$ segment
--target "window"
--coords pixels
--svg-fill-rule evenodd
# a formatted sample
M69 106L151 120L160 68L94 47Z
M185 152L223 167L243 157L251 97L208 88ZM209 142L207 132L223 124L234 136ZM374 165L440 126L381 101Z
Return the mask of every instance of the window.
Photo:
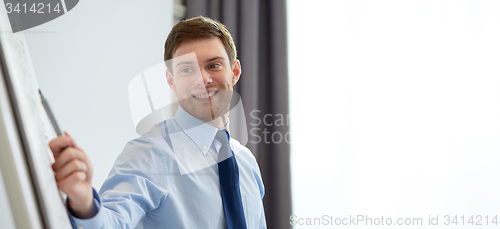
M491 214L498 214L500 169L498 165L500 158L500 38L500 1L315 1L288 0L288 12L292 155L293 213L299 217L320 217L327 215L342 217L361 214L376 217L423 217L426 224L428 216L439 214L441 224L444 214Z

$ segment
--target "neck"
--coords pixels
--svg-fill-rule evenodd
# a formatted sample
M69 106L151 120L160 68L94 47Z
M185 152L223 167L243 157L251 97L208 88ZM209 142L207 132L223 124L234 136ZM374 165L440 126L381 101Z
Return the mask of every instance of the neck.
M217 128L217 129L221 129L225 127L226 126L228 122L229 112L226 112L226 113L208 122L207 123Z

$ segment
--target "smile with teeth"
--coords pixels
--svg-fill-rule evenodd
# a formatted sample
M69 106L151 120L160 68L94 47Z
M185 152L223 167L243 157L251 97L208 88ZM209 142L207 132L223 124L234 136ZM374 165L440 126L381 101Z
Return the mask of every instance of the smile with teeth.
M196 98L203 99L211 97L215 95L218 91L209 91L211 92L197 95L191 95Z

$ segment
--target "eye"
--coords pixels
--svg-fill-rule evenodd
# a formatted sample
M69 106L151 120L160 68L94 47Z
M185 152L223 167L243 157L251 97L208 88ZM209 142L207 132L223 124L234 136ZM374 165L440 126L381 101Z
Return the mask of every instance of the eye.
M182 70L181 68L181 73L191 73L193 70L190 68L183 68Z
M210 67L209 68L213 69L218 68L222 65L220 64L212 64L208 66Z

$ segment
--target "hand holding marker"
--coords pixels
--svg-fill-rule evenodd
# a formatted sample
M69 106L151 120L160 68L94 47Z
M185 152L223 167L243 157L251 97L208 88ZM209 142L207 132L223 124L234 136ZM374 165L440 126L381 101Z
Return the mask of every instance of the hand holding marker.
M49 146L54 156L55 161L52 167L55 173L55 177L58 188L68 196L69 210L73 215L79 218L90 218L98 211L94 203L93 191L91 182L93 171L90 161L84 151L79 147L76 144L72 137L66 132L62 134L50 109L47 102L40 92L42 103L53 126L58 137L50 142Z

